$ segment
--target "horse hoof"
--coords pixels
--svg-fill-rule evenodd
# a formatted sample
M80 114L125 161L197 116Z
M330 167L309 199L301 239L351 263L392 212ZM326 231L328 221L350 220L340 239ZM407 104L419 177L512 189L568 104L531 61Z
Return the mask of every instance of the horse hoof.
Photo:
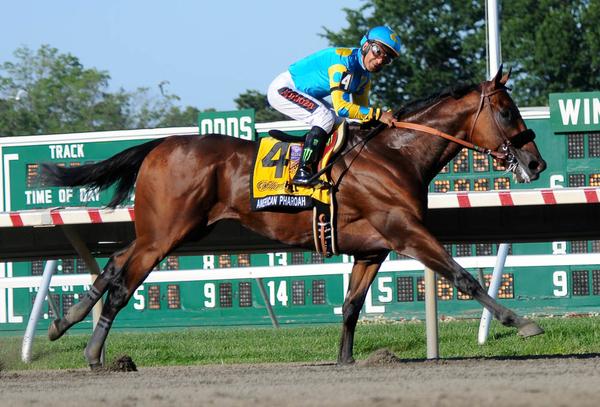
M103 368L102 364L98 362L99 363L91 363L89 364L91 371L99 371L103 369Z
M62 332L60 331L59 326L60 319L55 319L50 325L48 329L48 337L50 341L54 341L60 338L64 333L64 331Z
M538 325L535 322L531 321L520 327L518 331L518 335L524 338L538 335L544 333L544 330Z

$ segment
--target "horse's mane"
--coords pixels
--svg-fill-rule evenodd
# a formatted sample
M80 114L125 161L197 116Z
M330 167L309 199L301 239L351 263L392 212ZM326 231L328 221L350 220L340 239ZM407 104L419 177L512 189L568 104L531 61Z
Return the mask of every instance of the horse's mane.
M442 90L427 97L408 102L397 111L394 115L398 118L406 117L431 105L446 97L450 96L455 99L459 99L474 90L479 88L479 84L461 84L458 85L447 87Z
M425 108L437 102L446 97L452 97L456 99L459 99L472 91L480 89L480 84L468 83L470 84L460 84L446 87L439 91L430 95L431 96L410 101L399 109L394 114L397 119L401 119ZM351 123L351 126L355 126L357 133L356 134L362 137L372 129L373 124L365 126L360 124Z

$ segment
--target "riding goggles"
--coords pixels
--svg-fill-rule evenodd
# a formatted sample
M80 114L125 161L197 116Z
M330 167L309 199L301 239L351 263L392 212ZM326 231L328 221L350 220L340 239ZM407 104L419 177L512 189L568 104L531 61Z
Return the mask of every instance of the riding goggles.
M383 64L387 65L387 64L391 63L392 59L389 55L383 48L383 47L374 42L374 43L371 44L371 50L374 56L378 58L382 58L383 60Z

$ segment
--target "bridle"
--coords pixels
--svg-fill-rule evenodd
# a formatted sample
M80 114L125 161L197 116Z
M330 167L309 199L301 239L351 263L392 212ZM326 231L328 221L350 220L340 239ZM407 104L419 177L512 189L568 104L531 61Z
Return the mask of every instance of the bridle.
M493 119L504 141L496 150L481 147L470 142L456 137L436 129L428 126L410 122L398 121L392 121L393 127L415 130L438 136L463 146L467 148L492 157L497 159L506 161L510 166L516 166L517 162L516 157L509 151L511 146L518 148L534 140L535 134L532 129L527 129L517 134L511 139L508 138L502 126L498 123L497 119L493 113L492 107L491 96L502 91L506 91L505 87L486 93L482 90L479 106L473 120L469 133L468 140L472 140L472 136L478 119L484 107L488 106L492 114L490 115Z
M500 151L484 148L431 127L417 123L401 121L393 121L392 124L394 128L402 128L419 131L441 137L475 151L508 162L508 171L512 170L518 166L516 157L509 151L512 145L516 148L520 148L529 142L534 140L535 134L533 130L527 129L517 134L510 140L506 135L502 127L498 122L495 116L491 114L501 134L504 141L498 148ZM330 169L336 161L337 161L360 145L364 146L370 140L386 128L387 124L381 123L371 130L363 139L335 157L330 163L312 176L310 180L318 179L322 174ZM471 140L477 120L485 105L488 105L492 114L492 110L490 97L495 94L506 90L506 86L486 93L482 90L480 102L470 130L468 139Z

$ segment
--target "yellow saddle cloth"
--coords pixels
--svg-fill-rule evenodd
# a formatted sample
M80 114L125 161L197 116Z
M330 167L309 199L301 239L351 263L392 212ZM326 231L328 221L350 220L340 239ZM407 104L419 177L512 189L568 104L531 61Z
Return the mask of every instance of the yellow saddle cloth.
M299 167L303 144L300 138L298 142L281 140L273 137L264 137L259 142L259 148L255 159L254 168L251 180L251 206L254 211L268 210L273 211L296 211L313 208L317 203L328 206L332 203L331 190L327 173L323 173L318 179L323 182L313 187L292 185L292 180ZM327 165L331 158L341 147L345 139L346 123L342 122L329 138L318 166L319 171Z

